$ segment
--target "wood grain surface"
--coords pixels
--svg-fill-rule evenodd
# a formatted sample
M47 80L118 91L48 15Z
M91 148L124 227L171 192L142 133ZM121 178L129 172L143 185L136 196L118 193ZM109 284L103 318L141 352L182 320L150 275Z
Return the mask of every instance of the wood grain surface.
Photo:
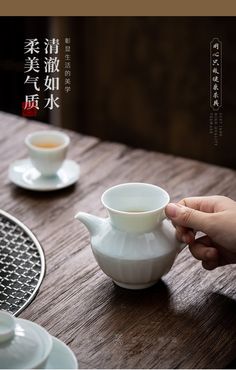
M187 248L179 254L170 272L155 286L143 291L128 291L117 287L100 269L96 263L91 251L88 232L73 216L80 210L102 216L107 215L99 199L104 190L113 185L124 182L137 181L152 183L165 188L174 202L185 196L222 194L236 199L236 173L232 170L169 155L130 148L116 143L102 142L92 137L87 137L68 131L71 141L68 157L81 165L81 176L77 184L61 191L42 193L24 190L10 183L8 176L8 167L13 160L28 157L23 140L27 134L36 130L51 127L1 112L0 119L0 207L15 216L31 229L42 245L46 256L47 272L39 293L36 298L20 316L43 325L51 334L64 341L75 352L81 368L225 368L236 356L236 270L234 265L219 268L213 271L205 271L199 262L193 258Z

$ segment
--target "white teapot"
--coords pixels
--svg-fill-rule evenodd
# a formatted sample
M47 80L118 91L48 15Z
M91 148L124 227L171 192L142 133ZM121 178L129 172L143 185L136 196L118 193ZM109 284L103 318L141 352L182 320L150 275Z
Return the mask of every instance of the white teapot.
M175 230L170 221L166 219L164 210L169 201L169 195L165 190L155 185L143 183L125 183L110 188L103 193L101 200L108 212L109 217L105 219L82 212L77 213L75 217L78 219L86 226L90 233L92 250L97 262L105 274L112 278L115 283L123 288L132 289L142 289L147 288L153 285L165 274L169 271L174 262L176 256L182 249L185 245L177 241L175 234Z

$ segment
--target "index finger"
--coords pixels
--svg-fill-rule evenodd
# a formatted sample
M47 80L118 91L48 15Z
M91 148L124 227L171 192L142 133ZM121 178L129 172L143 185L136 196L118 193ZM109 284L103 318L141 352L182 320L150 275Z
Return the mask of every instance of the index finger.
M223 204L227 203L227 201L231 201L231 200L225 197L221 196L204 196L200 197L191 197L185 198L178 202L178 203L187 207L190 208L200 211L208 213L213 213L219 211Z

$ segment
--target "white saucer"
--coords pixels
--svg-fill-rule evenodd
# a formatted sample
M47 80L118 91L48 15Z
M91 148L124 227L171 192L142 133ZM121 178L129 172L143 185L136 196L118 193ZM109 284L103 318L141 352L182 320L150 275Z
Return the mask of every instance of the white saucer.
M76 358L74 354L71 350L66 344L54 337L52 337L53 341L53 345L52 350L47 361L46 368L47 369L78 369L78 363Z
M31 190L42 191L49 191L61 189L69 186L75 183L79 178L80 173L80 169L79 165L75 162L71 160L65 160L62 166L59 170L55 176L45 177L40 174L37 169L34 168L29 158L27 158L22 160L18 160L11 164L9 168L9 179L15 184L23 188Z

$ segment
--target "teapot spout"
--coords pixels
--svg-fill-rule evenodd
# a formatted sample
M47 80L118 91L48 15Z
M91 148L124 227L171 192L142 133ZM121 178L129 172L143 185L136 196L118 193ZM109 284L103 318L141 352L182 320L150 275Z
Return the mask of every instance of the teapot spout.
M104 223L105 220L104 219L84 212L78 212L74 217L83 223L90 233L91 236L94 236L100 232Z

